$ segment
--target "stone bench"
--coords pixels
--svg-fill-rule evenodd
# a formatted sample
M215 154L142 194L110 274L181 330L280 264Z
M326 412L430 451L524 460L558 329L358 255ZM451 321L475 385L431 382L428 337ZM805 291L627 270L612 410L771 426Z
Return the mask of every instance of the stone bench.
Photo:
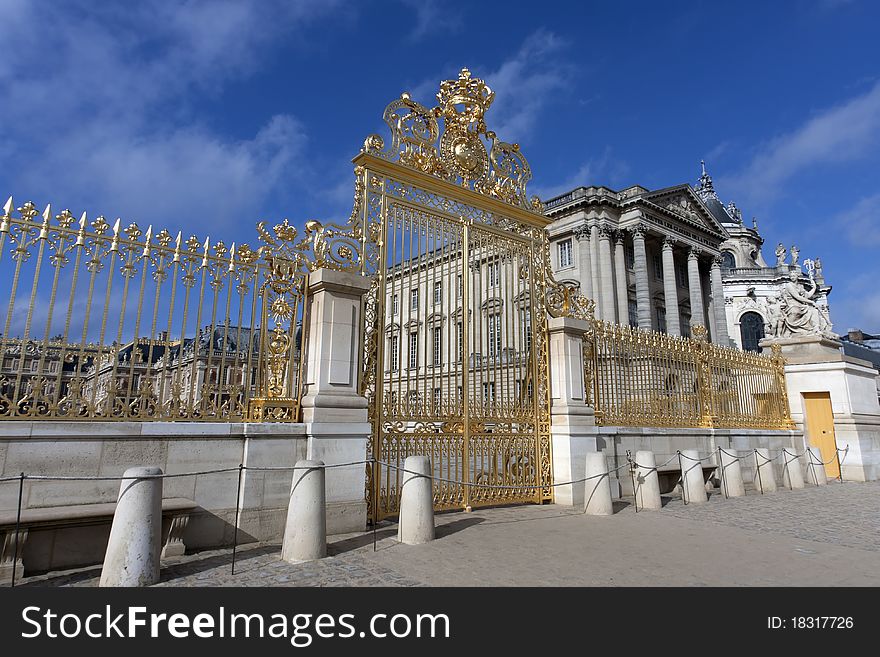
M667 494L672 493L681 481L681 469L677 466L675 467L666 467L658 469L657 472L661 494ZM717 469L716 465L703 463L702 467L704 482L706 484Z
M27 572L31 573L96 564L103 560L116 502L22 509L19 528L18 558L15 564L17 578L24 574L24 561L27 556ZM194 501L184 498L167 498L162 500L162 557L181 556L185 551L183 536L191 512L199 507ZM11 579L15 549L16 510L0 511L0 536L2 540L0 555L0 585Z

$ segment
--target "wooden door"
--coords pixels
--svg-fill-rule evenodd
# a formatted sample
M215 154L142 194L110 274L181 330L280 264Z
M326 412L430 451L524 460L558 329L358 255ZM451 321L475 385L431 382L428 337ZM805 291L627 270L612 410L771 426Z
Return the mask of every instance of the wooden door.
M805 425L808 441L811 446L819 448L822 460L826 463L825 468L828 477L839 477L839 467L836 455L836 443L834 430L832 406L829 392L803 392L805 407Z

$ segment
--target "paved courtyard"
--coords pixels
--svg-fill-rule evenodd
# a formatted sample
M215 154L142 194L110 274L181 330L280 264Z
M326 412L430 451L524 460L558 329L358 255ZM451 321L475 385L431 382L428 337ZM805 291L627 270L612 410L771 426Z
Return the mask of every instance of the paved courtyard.
M746 497L726 500L716 491L705 505L684 505L679 498L666 498L663 511L636 513L626 501L619 502L614 517L590 517L568 508L551 505L481 509L471 513L446 513L437 515L437 540L423 546L406 546L396 543L396 525L387 521L377 528L375 552L372 532L331 538L328 559L294 566L280 560L280 545L252 544L239 549L235 576L230 574L231 550L219 550L180 557L163 565L161 586L545 586L638 585L661 586L763 586L880 586L880 482L838 484L760 495L751 490ZM74 571L25 578L23 586L97 586L100 566Z

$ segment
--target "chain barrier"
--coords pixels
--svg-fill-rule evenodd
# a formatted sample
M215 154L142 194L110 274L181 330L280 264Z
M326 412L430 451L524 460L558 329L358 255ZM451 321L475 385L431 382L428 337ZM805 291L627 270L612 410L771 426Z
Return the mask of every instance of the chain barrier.
M329 469L370 464L377 464L397 471L424 477L422 473L408 470L401 466L372 458L342 463L301 466L246 466L242 464L236 467L206 470L183 473L165 473L153 475L131 476L77 476L55 475L28 475L23 472L16 476L0 477L0 482L19 481L18 501L16 519L11 586L15 587L16 567L18 556L24 481L28 480L35 481L120 481L132 479L161 479L238 472L238 479L235 524L232 558L232 575L235 571L238 530L241 506L241 478L245 470L268 472L279 472L300 470ZM648 467L635 461L627 449L626 463L604 472L564 482L550 483L549 487L562 487L608 477L628 467L633 481L634 508L638 512L635 502L635 471L655 472L677 459L682 470L681 458L696 462L709 461L714 455L701 458L694 458L684 454L680 451L661 464ZM524 486L482 484L430 475L429 479L436 482L482 489L507 490L520 490ZM796 459L808 454L812 465L827 465L837 459L839 466L845 459L849 450L848 444L845 449L836 449L835 457L826 462L812 463L812 453L808 449L801 455L793 454ZM746 458L730 452L722 447L718 447L719 454L724 453L738 461ZM765 460L765 464L771 462L780 456ZM723 466L720 462L715 468L723 470ZM756 468L759 478L761 468ZM755 457L761 456L755 449ZM788 454L784 447L782 452Z

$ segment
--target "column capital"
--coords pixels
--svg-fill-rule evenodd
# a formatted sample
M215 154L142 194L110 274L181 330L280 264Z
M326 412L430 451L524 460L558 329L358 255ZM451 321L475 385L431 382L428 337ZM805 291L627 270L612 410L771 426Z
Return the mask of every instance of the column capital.
M648 230L648 226L645 222L640 222L630 226L626 230L635 238L644 238Z
M585 240L589 240L590 236L590 227L585 219L582 224L578 225L573 231L573 235L579 242Z
M695 246L690 246L688 250L688 261L698 261L699 259L704 253L703 249Z
M626 231L624 230L618 229L613 231L613 235L614 239L617 244L621 244L625 241Z
M716 268L720 269L723 261L722 257L719 253L719 255L713 255L712 258L712 269Z
M468 268L478 276L481 274L481 267L482 261L479 256L475 256L468 260Z
M674 237L669 235L665 235L663 239L663 248L665 249L667 248L672 249L679 241Z
M600 238L606 239L610 239L616 230L610 225L606 223L602 223L598 226Z

